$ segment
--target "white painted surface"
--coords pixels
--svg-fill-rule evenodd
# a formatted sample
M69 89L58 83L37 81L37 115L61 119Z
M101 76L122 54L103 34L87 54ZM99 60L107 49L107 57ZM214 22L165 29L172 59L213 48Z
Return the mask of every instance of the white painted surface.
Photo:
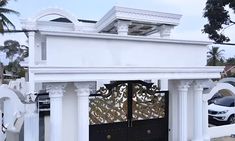
M175 141L179 140L179 121L178 123L179 119L179 110L178 108L179 98L177 89L176 84L174 81L170 80L169 81L169 121L170 119L169 124L170 131L169 134L169 141Z
M230 135L235 133L235 124L230 125L218 126L210 127L208 131L211 138L214 138L226 136L230 136Z
M62 98L64 93L64 89L66 84L64 83L50 83L46 85L47 89L49 93L50 101L50 128L51 132L50 137L50 141L62 141L62 131L63 113Z
M182 141L187 141L188 137L188 129L187 131L188 127L187 125L188 123L188 114L187 110L188 106L188 102L187 98L189 85L189 81L185 80L181 80L178 84L179 101L178 110L179 108L179 128L178 126L179 134L179 140Z
M193 130L193 141L203 141L203 133L202 135L203 129L203 109L202 100L203 100L202 96L203 96L202 94L203 90L202 81L198 80L196 81L195 82L193 88L194 95L193 102L193 111L194 115L193 126L194 127Z
M207 47L203 45L177 44L157 42L144 42L138 41L110 39L78 38L73 38L64 36L60 37L53 36L49 36L47 39L47 58L46 65L52 67L52 66L61 67L185 67L183 66L192 67L206 66L206 57ZM166 60L169 60L166 64Z
M98 26L86 25L88 24L81 25L75 21L74 17L67 13L60 10L48 10L42 12L31 21L26 21L27 29L40 29L39 34L30 33L29 36L29 58L30 92L35 92L35 82L71 82L105 80L135 80L168 79L171 83L169 83L170 97L170 112L171 110L170 125L171 129L170 136L171 141L183 141L192 140L192 129L188 130L188 126L193 124L188 122L193 112L188 109L188 102L192 107L193 99L192 92L188 91L188 85L182 83L181 87L176 86L180 83L171 82L173 79L198 79L219 78L223 68L219 67L205 67L206 61L207 46L211 42L190 41L147 37L141 36L126 36L97 33L93 33ZM89 100L83 94L89 91L78 92L77 100L74 99L74 88L71 86L67 91L65 97L59 96L51 96L57 93L63 93L61 89L55 89L55 91L50 91L51 102L50 133L51 141L66 141L64 137L71 136L67 138L72 140L85 141L89 140L89 117L88 112L89 108L88 104ZM177 25L180 15L171 15L161 13L163 17L156 17L156 13L132 9L121 9L122 11L126 10L133 14L133 11L138 13L138 18L142 17L145 22L152 19L152 23L160 20L164 23ZM57 24L49 22L37 22L40 18L51 14L59 15L71 20L73 24ZM42 60L41 48L40 45L46 41L46 60ZM102 20L96 24L103 23L99 28L102 29L107 25L108 20ZM109 13L107 19L113 20ZM198 101L203 100L199 97L196 97ZM133 18L126 14L126 17ZM61 131L65 131L62 136ZM124 17L123 14L117 13ZM71 128L72 132L68 132Z
M63 134L62 137L62 141L77 141L77 106L77 96L75 90L76 88L73 83L68 83L65 89L65 92L63 98L63 118L62 125L63 129L62 130Z
M206 132L208 133L204 134L204 135L206 139L210 137L210 138L214 138L226 136L230 136L230 135L235 133L235 124L231 124L233 125L225 125L221 126L207 127ZM233 79L228 78L218 82L215 86L210 92L211 93L203 95L203 101L205 101L207 105L207 102L215 93L216 93L221 90L227 90L234 94L235 94L235 87L228 83L224 83L222 82L233 81L235 80ZM203 111L205 112L203 120L208 122L208 111ZM208 104L206 107L205 109L208 109ZM204 124L207 125L209 124Z
M83 82L85 83L75 83L75 85L77 88L77 105L78 103L77 112L77 128L77 133L78 141L89 141L89 98L90 92L89 87L89 83Z

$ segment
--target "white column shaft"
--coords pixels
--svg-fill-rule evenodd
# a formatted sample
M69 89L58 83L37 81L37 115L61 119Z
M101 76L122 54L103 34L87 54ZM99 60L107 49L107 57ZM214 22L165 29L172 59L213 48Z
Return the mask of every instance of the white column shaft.
M203 113L202 108L202 102L203 98L202 95L203 87L199 84L195 84L194 89L194 111L193 109L194 113L194 124L193 122L194 126L193 137L193 141L203 141L202 128L203 124L202 119L203 118L202 111Z
M29 34L29 64L30 66L34 66L35 60L35 33L31 32Z
M82 85L78 87L77 93L78 113L78 141L89 141L89 97L90 93L89 86L85 85ZM78 84L79 86L79 83Z
M62 133L62 97L50 97L50 133L51 131L50 137L50 141L62 141L62 135L61 137Z
M78 97L78 141L89 141L89 101L88 97Z
M64 92L64 89L66 85L66 83L49 83L47 84L46 85L48 93L49 91L50 103L50 141L62 141L62 119L63 115L62 110L63 106L62 105L62 100Z
M203 137L204 141L210 141L210 138L208 132L209 125L207 124L209 123L208 118L208 102L207 101L203 101Z
M24 141L38 141L39 139L39 119L38 114L31 112L33 113L26 113L24 117Z
M187 141L187 98L188 88L180 88L179 91L179 141Z

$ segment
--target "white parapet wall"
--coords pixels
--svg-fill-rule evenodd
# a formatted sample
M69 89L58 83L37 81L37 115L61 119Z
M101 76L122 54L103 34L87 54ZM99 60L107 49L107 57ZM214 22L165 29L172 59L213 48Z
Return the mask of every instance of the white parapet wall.
M226 136L230 136L231 134L235 134L235 124L230 124L232 125L228 125L218 126L210 127L208 131L211 138L214 138Z

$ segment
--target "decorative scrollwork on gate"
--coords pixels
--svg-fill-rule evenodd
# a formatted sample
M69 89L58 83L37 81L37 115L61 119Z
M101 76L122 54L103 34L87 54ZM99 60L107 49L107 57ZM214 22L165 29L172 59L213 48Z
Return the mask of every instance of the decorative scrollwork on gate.
M146 87L146 86L141 84L135 83L135 85L133 85L133 102L132 106L133 110L133 116L132 114L133 120L143 120L147 119L164 118L166 113L165 112L165 93L159 93L159 88L155 85L150 86L152 87Z
M98 89L97 94L101 96L90 98L90 125L97 124L101 124L110 123L127 121L127 116L126 118L127 112L127 83L123 83L111 88L109 86L111 85L106 85L106 87L102 87L99 91Z
M90 97L90 125L99 124L113 123L118 122L124 122L129 120L131 114L132 120L139 120L152 119L163 118L167 115L166 106L166 97L165 93L160 93L158 87L152 83L148 83L141 81L117 81L112 84L108 84L98 90L95 97ZM129 107L133 106L132 107L131 112ZM132 90L128 90L128 88L131 89Z

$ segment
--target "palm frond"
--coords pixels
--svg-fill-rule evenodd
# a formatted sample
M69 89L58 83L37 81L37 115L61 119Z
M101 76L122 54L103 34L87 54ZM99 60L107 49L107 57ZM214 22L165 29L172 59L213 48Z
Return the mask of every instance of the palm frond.
M9 29L9 26L13 28L14 30L15 28L14 24L5 16L6 15L0 14L1 19L2 17L2 24L3 22L4 26L8 27L6 28ZM1 24L1 23L0 22L0 24Z
M0 0L0 7L3 7L7 5L8 4L8 0Z
M14 10L9 9L5 8L1 8L0 6L0 13L2 14L6 13L4 14L15 14L19 16L20 14L20 13Z

